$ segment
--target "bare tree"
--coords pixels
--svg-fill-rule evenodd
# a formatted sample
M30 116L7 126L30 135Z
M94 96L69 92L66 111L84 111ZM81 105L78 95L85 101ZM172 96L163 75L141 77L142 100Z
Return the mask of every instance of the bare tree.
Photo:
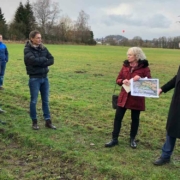
M142 46L143 41L141 37L139 36L135 36L132 40L133 46Z
M88 26L89 15L87 14L82 10L79 12L79 14L76 24L78 30L87 30Z
M33 3L33 9L34 15L38 24L41 28L44 34L48 34L51 29L55 24L60 12L59 5L57 2L54 2L50 0L35 0L37 1Z
M152 46L155 48L159 47L159 42L157 38L153 38L152 42Z
M76 37L77 42L80 42L85 43L88 39L90 35L90 27L88 25L89 16L90 15L86 14L83 10L79 12L79 15L75 24Z
M69 16L64 16L62 17L61 18L59 24L60 33L61 35L62 41L72 41L73 39L73 32L74 24L72 20L71 20Z

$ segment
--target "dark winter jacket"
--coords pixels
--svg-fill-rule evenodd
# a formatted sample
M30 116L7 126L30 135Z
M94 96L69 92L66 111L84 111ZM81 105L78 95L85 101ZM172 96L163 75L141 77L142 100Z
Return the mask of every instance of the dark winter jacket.
M172 137L180 138L180 66L179 69L177 73L171 80L161 87L162 91L163 92L165 93L174 88L174 95L173 93L171 104L169 110L167 122L166 126L167 134Z
M148 61L146 60L139 60L138 62L138 66L132 70L128 61L129 60L125 60L122 68L120 71L118 76L115 82L121 86L123 85L122 81L126 79L128 79L129 80L137 75L143 78L148 77L146 78L151 78L150 70L148 66L149 66ZM124 88L122 87L118 99L117 105L121 107L124 107L128 109L131 109L143 111L145 110L145 99L144 97L132 96L131 95L131 94L126 92Z
M4 43L0 42L0 61L8 62L8 51L6 45Z
M48 67L49 66L53 64L54 64L54 58L50 53L47 48L43 46L43 44L37 47L34 47L31 42L32 41L28 41L25 46L24 51L24 62L26 66L26 70L28 75L32 78L32 77L37 78L39 78L46 77L49 70Z

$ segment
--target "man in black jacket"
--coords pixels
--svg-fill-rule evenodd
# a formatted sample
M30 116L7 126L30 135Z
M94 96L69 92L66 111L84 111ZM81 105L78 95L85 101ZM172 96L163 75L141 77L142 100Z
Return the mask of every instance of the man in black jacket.
M39 91L40 91L42 102L42 106L43 114L45 121L45 125L47 128L56 129L56 127L52 124L50 116L49 105L49 84L47 74L49 70L48 67L54 64L54 58L48 50L42 43L41 39L41 35L39 31L35 30L29 33L29 40L26 44L24 50L24 61L26 68L27 73L29 76L29 85L31 98L30 103L30 116L32 120L32 127L34 130L38 130L39 128L37 121L36 107L38 95Z
M169 110L166 126L167 135L166 136L166 140L162 148L162 152L160 157L155 161L153 162L155 166L156 165L163 165L170 162L170 159L174 149L177 137L178 138L180 138L180 66L179 69L176 75L169 81L159 89L159 93L160 95L163 91L165 93L174 88L174 91Z

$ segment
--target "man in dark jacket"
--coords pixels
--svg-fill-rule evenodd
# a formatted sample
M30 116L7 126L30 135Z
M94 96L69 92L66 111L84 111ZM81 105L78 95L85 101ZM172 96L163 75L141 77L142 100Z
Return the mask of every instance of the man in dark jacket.
M33 30L35 31L30 32L29 36L29 40L26 44L24 50L24 61L26 68L27 73L29 76L29 85L31 98L30 105L30 116L32 120L32 127L34 130L38 130L39 128L37 121L36 107L38 95L39 90L41 94L42 104L43 115L45 120L45 125L47 128L56 129L56 127L52 125L51 118L50 120L49 101L49 84L47 74L49 70L48 67L54 64L54 58L48 50L42 43L41 39L41 35L39 31Z
M1 34L0 35L0 90L1 90L5 89L3 87L3 82L6 66L7 61L8 63L8 51L6 46L3 42L3 38Z
M173 152L175 146L176 140L176 138L180 138L180 66L179 69L176 75L168 82L164 85L163 85L159 91L159 95L160 94L163 92L165 93L174 88L174 92L169 110L167 122L166 127L167 134L166 136L166 140L162 148L162 153L160 157L154 162L154 165L162 165L170 162L170 158Z

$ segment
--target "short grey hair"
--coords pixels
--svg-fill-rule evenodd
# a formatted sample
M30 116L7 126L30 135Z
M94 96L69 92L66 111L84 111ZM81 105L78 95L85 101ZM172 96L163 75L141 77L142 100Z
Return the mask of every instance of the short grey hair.
M130 52L135 55L136 59L138 60L142 60L146 59L146 56L142 49L138 47L132 47L128 49L127 54L131 53Z
M29 39L34 38L36 38L34 37L38 34L42 34L37 30L32 30L34 31L31 31L29 35Z

